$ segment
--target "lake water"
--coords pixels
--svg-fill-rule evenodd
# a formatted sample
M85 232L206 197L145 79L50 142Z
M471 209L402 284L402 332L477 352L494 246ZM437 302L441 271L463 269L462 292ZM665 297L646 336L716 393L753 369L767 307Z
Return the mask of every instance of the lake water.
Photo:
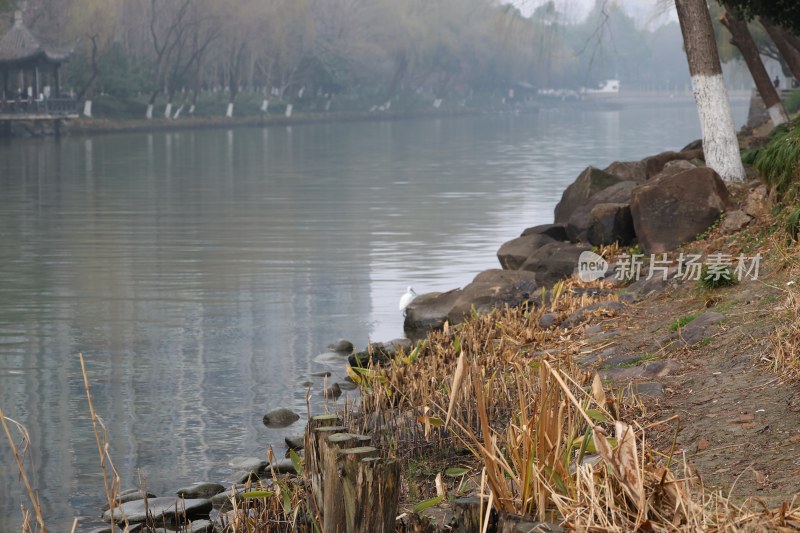
M0 145L0 408L28 428L32 442L31 476L42 496L51 531L68 531L74 516L96 516L103 498L99 463L77 354L85 355L95 408L109 426L111 455L126 487L134 486L141 475L149 490L164 495L189 482L229 479L228 458L238 455L263 456L268 444L282 445L283 434L301 432L302 422L283 431L265 429L260 418L269 409L281 405L305 412L305 381L311 380L317 392L322 382L308 374L330 368L313 360L333 341L344 336L362 347L370 340L389 340L403 335L398 299L410 284L420 293L466 285L480 270L498 267L495 250L527 227L552 221L553 208L563 190L587 164L603 167L615 160L630 160L683 146L700 135L695 108L691 106L602 112L552 110L530 115L474 117L101 136L15 141ZM5 437L0 434L0 531L17 531L24 494ZM746 108L734 107L737 125L744 121Z

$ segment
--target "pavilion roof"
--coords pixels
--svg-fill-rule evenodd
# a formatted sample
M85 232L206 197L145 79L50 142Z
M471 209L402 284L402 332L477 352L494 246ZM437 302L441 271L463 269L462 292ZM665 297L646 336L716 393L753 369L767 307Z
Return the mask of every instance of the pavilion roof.
M68 54L46 49L40 42L23 23L20 12L15 13L15 22L13 26L0 40L0 63L22 63L40 61L44 61L54 63L58 63L64 61Z

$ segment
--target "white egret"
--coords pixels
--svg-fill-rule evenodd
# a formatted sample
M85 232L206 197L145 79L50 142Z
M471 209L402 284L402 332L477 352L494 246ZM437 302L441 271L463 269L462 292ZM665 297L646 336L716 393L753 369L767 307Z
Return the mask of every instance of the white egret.
M411 286L408 286L407 290L400 299L399 304L399 310L404 311L410 304L416 296L415 292Z

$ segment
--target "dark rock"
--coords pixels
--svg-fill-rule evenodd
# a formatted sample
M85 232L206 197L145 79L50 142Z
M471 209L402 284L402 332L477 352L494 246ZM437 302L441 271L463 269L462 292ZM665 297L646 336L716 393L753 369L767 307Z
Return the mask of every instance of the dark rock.
M352 342L348 340L344 339L339 339L337 342L329 344L328 347L330 349L334 352L348 355L354 352L354 346Z
M611 381L618 384L639 379L651 379L663 377L669 375L681 367L677 362L670 360L657 360L640 365L631 367L603 369L598 372L601 379Z
M662 292L670 288L676 288L679 284L681 280L675 277L678 271L677 266L672 266L667 269L665 277L663 272L654 272L650 280L645 273L649 268L649 264L643 264L642 271L642 275L639 279L634 281L626 288L626 292L620 296L620 300L625 299L626 303L640 301L650 294Z
M531 272L491 269L480 273L474 278L473 282L466 286L448 314L448 319L452 325L462 322L465 317L469 317L473 309L479 314L486 314L497 308L510 307L516 307L531 300L539 287L537 275Z
M624 179L591 166L585 169L576 179L573 183L568 186L563 193L561 199L555 209L555 223L563 223L568 222L572 214L578 209L584 206L589 198L601 191L624 180Z
M650 180L654 178L663 171L664 167L669 163L676 160L684 160L689 161L697 159L704 160L704 155L702 150L687 150L679 152L668 151L652 156L646 158L641 161L645 164L646 174L646 179Z
M367 366L370 360L377 365L385 365L398 354L401 350L407 353L414 347L412 341L406 338L392 340L384 343L378 342L370 343L366 350L352 354L348 359L350 366ZM406 318L409 317L407 312ZM340 389L339 394L342 394Z
M734 233L739 231L749 224L752 219L751 216L740 210L735 210L726 212L720 226L721 233L726 234Z
M683 160L675 160L667 163L659 173L655 175L652 179L656 179L676 174L686 170L691 170L697 167L689 161Z
M702 150L703 148L703 143L702 139L697 139L684 146L680 151L682 152Z
M615 161L603 170L608 173L619 177L626 180L639 181L644 181L647 177L645 164L641 161L637 161L623 162Z
M594 206L589 214L588 242L596 246L611 244L617 242L622 245L629 245L635 237L630 208L629 204L613 203L603 203Z
M328 371L322 371L320 372L314 372L310 374L313 377L330 377L332 372Z
M677 331L671 337L678 338L688 346L693 346L699 344L705 338L713 335L714 326L725 318L723 314L713 311L707 311L693 320Z
M611 357L603 359L603 368L628 367L636 366L640 363L644 361L645 357L639 354L621 354L617 355L612 355Z
M525 229L520 236L525 236L537 234L541 235L545 235L557 241L566 241L567 237L565 227L563 224L544 224Z
M600 301L577 310L570 315L567 319L562 322L561 327L568 328L576 326L587 320L592 316L593 312L600 310L610 312L616 312L625 308L625 304L612 300Z
M728 201L728 192L724 183L716 172L709 168L698 168L646 182L634 189L631 201L631 210L636 236L643 249L650 253L656 253L674 250L681 244L691 241L713 224L724 210Z
M208 518L212 505L208 499L186 499L169 497L147 499L147 502L140 500L125 503L114 509L114 522L120 522L127 521L131 523L144 522L148 517L148 512L152 517L157 525L169 524L176 525L185 518L191 520L198 518ZM103 513L103 519L108 522L112 521L111 509Z
M271 428L280 428L288 426L299 420L300 416L289 409L285 408L277 408L264 415L263 420L264 425Z
M304 448L304 434L299 434L297 435L288 435L284 437L285 442L289 449L296 450L300 450Z
M458 288L444 293L430 293L419 295L406 309L406 314L404 324L404 331L408 333L429 331L441 329L447 320L448 314L460 296L462 291Z
M118 496L116 501L117 505L128 502L133 501L140 500L145 498L145 492L138 488L133 488L121 492ZM147 498L155 498L157 497L154 493L147 492L146 495ZM101 510L106 511L109 507L108 502L102 505Z
M337 383L333 383L333 384L324 390L322 394L327 399L332 399L334 400L340 397L342 393L341 389Z
M219 483L209 482L203 482L201 483L197 483L190 486L179 489L175 492L178 496L186 498L200 498L207 499L224 491L225 487Z
M544 245L549 243L560 242L544 234L535 233L516 238L503 244L497 252L498 259L502 268L508 270L519 270L531 255L538 249Z
M555 325L558 319L558 313L544 313L541 318L539 324L542 329L547 329Z
M549 287L562 279L571 277L577 267L580 254L590 249L588 245L579 245L568 243L555 242L545 245L533 252L523 266L522 270L537 273L537 279L541 286Z
M276 475L296 475L297 472L291 460L289 459L281 459L272 463L266 468L265 472L269 475L275 474Z
M356 384L351 381L353 380L347 380L349 381L344 381L338 382L339 388L343 391L348 391L357 389L358 387Z
M664 397L664 388L663 384L656 382L647 382L643 383L639 383L634 386L634 390L637 395L646 396L654 398L660 398Z
M629 205L633 189L638 185L638 182L630 181L622 181L603 190L594 195L590 198L581 206L574 210L566 225L566 232L570 241L577 242L589 242L589 232L593 222L591 212L594 207L600 204L618 204Z

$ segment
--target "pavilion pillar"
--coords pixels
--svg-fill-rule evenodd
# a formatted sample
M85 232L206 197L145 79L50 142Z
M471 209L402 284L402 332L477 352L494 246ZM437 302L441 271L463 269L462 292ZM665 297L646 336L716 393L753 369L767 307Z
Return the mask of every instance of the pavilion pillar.
M54 67L54 91L53 98L60 98L60 66L57 62Z

